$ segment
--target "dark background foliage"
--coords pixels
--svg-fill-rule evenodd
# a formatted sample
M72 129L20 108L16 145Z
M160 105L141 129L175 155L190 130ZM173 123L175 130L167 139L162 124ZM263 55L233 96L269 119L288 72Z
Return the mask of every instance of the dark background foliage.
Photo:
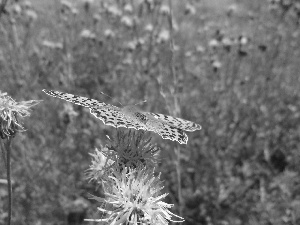
M141 105L142 110L174 115L202 124L202 130L190 134L187 146L180 146L181 183L178 184L176 172L179 168L174 150L179 144L164 140L153 133L153 141L162 148L159 170L165 182L165 191L169 193L167 201L174 204L173 212L178 213L180 208L186 224L213 225L296 224L300 223L299 135L300 131L299 121L300 27L300 2L296 0L251 1L237 0L173 1L174 27L174 62L170 49L169 7L167 1L147 0L115 1L24 1L10 1L7 7L8 13L2 16L0 22L0 90L7 93L17 100L44 99L42 103L35 107L30 118L24 121L27 131L17 135L13 142L12 163L13 191L14 195L13 214L14 224L68 224L74 224L73 217L98 218L96 211L97 203L88 200L87 193L101 194L93 185L84 179L84 172L89 166L93 149L106 143L106 135L113 136L116 130L107 126L89 114L88 110L45 95L41 90L45 88L63 91L96 99L119 106L118 100L124 105L135 104L147 98L147 104ZM7 195L5 184L0 184L0 224L6 219ZM4 165L1 161L0 178L5 179ZM182 191L183 202L178 199L179 185ZM172 64L175 68L177 79L172 76L171 69ZM111 99L101 95L101 91L115 98Z

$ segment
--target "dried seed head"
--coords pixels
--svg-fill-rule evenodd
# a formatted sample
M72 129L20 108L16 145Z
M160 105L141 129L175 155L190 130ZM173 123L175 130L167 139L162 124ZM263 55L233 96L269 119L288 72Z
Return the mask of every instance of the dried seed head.
M2 93L0 90L0 136L2 139L6 139L10 137L14 137L14 135L18 132L24 131L24 127L19 122L19 118L29 116L30 114L29 108L39 103L41 101L35 100L18 102L14 101L11 97L6 94L8 93Z

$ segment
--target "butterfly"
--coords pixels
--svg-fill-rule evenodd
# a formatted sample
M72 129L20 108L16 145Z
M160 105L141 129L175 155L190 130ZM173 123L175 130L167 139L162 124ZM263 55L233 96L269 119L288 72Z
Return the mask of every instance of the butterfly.
M48 95L62 99L73 103L79 105L86 107L90 109L90 113L100 120L106 125L112 126L117 128L119 127L132 128L138 130L152 131L160 135L164 139L168 139L174 141L176 141L181 144L187 144L188 138L184 131L192 132L201 129L200 125L190 121L162 114L147 112L140 111L136 106L132 105L125 106L120 108L97 100L57 91L42 89Z

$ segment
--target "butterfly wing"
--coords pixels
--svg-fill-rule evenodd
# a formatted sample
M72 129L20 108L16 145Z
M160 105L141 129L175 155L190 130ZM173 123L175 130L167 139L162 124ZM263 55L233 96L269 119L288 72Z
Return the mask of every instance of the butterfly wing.
M105 125L109 125L118 128L118 127L133 128L137 130L146 130L146 126L130 119L126 118L126 117L121 111L114 109L118 107L112 107L110 106L111 105L99 108L90 108L90 113L102 121Z
M148 118L144 121L139 121L140 118L136 118L136 110L123 110L117 107L112 105L106 104L97 100L70 94L57 91L47 90L44 89L43 91L50 96L59 98L73 103L79 105L90 108L91 114L102 121L105 125L109 125L117 128L119 127L132 128L138 130L145 130L152 131L160 135L164 139L168 139L179 142L181 144L187 144L188 138L183 130L188 131L193 131L202 129L200 125L186 120L165 115L161 114L151 113L141 113Z
M108 106L108 105L104 103L97 100L79 96L71 94L60 92L59 91L47 90L43 89L44 92L48 95L62 99L73 103L79 105L90 108L95 107L95 108L99 107Z
M149 119L146 124L147 128L148 131L152 131L158 134L164 139L168 139L174 141L176 141L181 144L187 144L188 138L186 134L183 130L180 129L169 125L154 118L149 118Z
M201 125L195 123L190 121L179 118L177 118L170 116L162 114L148 112L144 113L147 115L147 114L152 116L157 119L173 127L186 131L192 132L201 129Z
M76 95L60 92L59 91L47 90L44 89L43 91L50 96L59 98L73 103L79 105L90 108L90 110L91 114L102 121L105 125L109 125L118 128L118 127L133 128L137 130L141 129L145 130L146 129L144 125L139 123L138 122L125 117L127 116L121 112L121 109L115 106L104 103L97 100L84 97Z

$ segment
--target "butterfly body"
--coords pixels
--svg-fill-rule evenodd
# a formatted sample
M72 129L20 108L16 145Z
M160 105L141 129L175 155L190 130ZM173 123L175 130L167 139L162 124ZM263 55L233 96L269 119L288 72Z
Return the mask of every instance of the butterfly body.
M168 139L179 142L181 144L186 144L188 140L187 134L183 131L188 131L190 132L201 129L201 125L179 118L177 118L161 114L140 111L136 106L129 105L121 108L92 99L71 94L56 91L48 90L42 90L47 94L53 97L57 97L76 104L89 108L92 115L101 120L105 125L109 125L117 128L119 127L132 128L137 130L141 130L152 131L160 135L164 139Z
M144 113L140 112L140 111L137 107L130 105L126 106L125 105L122 109L121 107L121 112L122 112L129 118L136 121L137 122L139 122L143 124L146 124L149 119Z

